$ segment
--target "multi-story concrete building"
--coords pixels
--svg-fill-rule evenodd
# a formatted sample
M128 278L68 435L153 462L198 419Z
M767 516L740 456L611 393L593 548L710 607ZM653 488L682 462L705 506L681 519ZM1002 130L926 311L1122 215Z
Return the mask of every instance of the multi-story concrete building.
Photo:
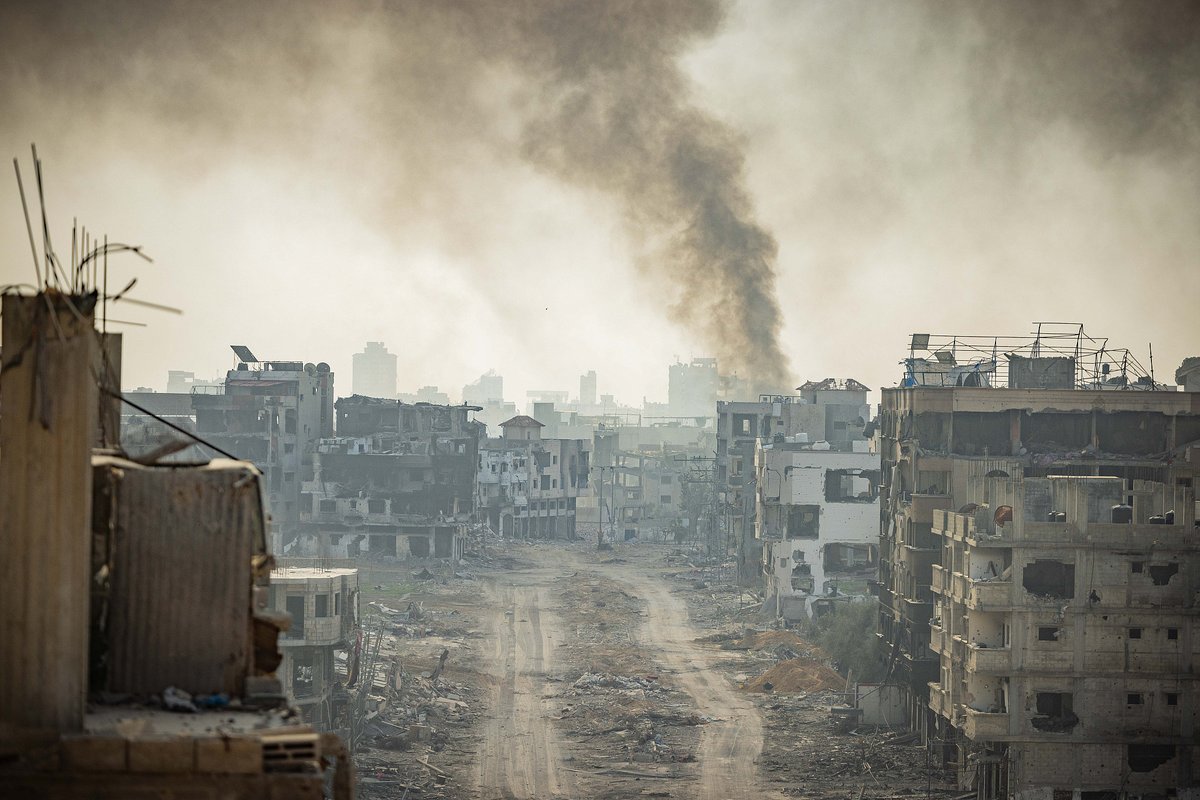
M842 452L806 442L757 443L754 468L757 488L756 535L761 547L767 606L782 618L793 621L820 615L842 600L868 595L868 579L874 578L877 561L879 462L866 440L857 440Z
M870 416L866 398L867 388L853 379L842 380L830 378L820 382L810 382L797 389L798 395L761 395L757 401L722 401L717 404L717 441L715 471L717 499L724 509L724 532L716 546L720 551L735 550L738 558L739 582L756 585L761 579L761 547L754 535L755 483L754 461L756 442L784 442L790 437L805 437L806 441L849 450L851 441L862 440Z
M1200 394L1162 390L1147 376L1114 380L1104 351L1087 353L1082 338L1069 353L1050 352L1036 341L1025 356L1010 341L1008 380L994 364L938 386L921 379L908 388L884 389L881 418L881 504L880 625L890 677L907 691L910 722L940 754L958 767L962 788L974 788L980 798L1188 797L1197 790L1200 641L1196 626L1200 570L1200 533L1195 526L1195 480L1200 471ZM949 365L959 360L947 345L938 361Z
M367 342L363 351L352 356L352 390L355 395L392 399L396 397L397 387L397 354L389 353L383 342Z
M201 391L199 386L191 395L198 433L204 438L231 454L254 463L264 474L272 525L272 539L274 552L283 554L291 551L297 532L302 481L310 478L315 444L319 439L332 436L334 431L334 375L325 363L315 364L296 361L244 361L228 372L223 387Z
M716 358L695 358L689 363L677 363L669 366L668 403L669 413L674 416L710 417L718 397L719 379L717 362Z
M271 571L268 605L272 610L289 614L291 620L289 630L278 639L283 660L276 671L285 693L302 712L306 722L321 730L337 732L346 738L349 732L348 710L339 700L338 686L344 687L355 669L353 645L359 622L358 599L359 595L358 570L350 568L331 569L284 567ZM339 649L346 652L345 665L339 670L336 653Z
M476 468L483 425L469 418L478 407L414 404L357 396L337 400L339 437L321 440L313 457L313 478L304 483L301 498L299 554L356 558L363 555L384 558L460 558L464 550L464 529L473 515Z
M545 538L573 538L576 533L576 507L580 492L588 490L590 441L576 439L541 439L542 423L528 416L518 416L502 423L503 437L486 439L480 446L477 483L477 502L480 510L494 530L506 536Z

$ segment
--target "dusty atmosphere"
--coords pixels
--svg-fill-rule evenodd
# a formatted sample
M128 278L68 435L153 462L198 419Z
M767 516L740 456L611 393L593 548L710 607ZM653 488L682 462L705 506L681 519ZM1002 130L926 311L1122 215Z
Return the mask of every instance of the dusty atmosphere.
M0 796L63 799L326 800L1198 800L1200 793L1200 4L1194 0L894 0L210 0L0 2L0 140L13 158L0 207Z

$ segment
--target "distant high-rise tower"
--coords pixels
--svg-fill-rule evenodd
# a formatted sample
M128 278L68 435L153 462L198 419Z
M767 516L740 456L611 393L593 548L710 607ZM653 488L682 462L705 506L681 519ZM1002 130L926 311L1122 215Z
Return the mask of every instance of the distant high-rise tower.
M382 342L368 342L363 352L354 354L352 358L352 388L354 394L380 398L392 399L396 398L397 374L397 355L389 353Z
M669 367L669 391L668 401L671 414L677 416L715 416L719 382L717 360L713 358L694 358L690 364L677 363Z
M464 403L475 405L486 406L503 402L503 376L496 374L494 370L489 370L474 382L463 387L462 398Z
M583 406L595 406L597 397L597 376L595 370L591 370L580 378L579 402Z

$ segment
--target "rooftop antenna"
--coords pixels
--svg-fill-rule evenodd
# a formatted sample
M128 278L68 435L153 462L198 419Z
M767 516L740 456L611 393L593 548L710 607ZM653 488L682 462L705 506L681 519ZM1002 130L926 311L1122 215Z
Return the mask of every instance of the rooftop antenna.
M1149 345L1149 354L1150 370L1151 384L1152 388L1158 388L1154 378L1154 363L1152 341Z

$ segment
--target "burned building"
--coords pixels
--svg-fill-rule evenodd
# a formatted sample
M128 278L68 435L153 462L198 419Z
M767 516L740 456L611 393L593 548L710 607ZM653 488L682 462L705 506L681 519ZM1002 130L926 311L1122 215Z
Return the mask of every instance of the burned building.
M311 473L315 444L319 439L334 435L334 375L325 363L316 364L297 361L259 361L244 346L234 346L240 360L237 368L228 372L223 387L216 389L196 389L192 394L197 433L226 452L254 463L264 473L272 526L272 541L276 552L285 553L293 550L299 522L301 484Z
M478 511L493 529L505 536L540 538L574 538L576 534L576 511L579 494L589 488L589 441L576 439L542 439L543 423L522 414L502 423L503 437L489 438L480 444L477 468Z
M313 476L303 484L297 554L354 558L360 556L388 558L458 558L463 555L465 527L474 513L475 476L483 425L469 418L478 407L417 404L355 395L337 400L338 436L321 440L313 457Z
M913 348L934 350L941 375L965 362L973 366L949 380L907 380L905 387L884 390L881 417L880 627L890 678L907 691L910 721L936 752L958 768L962 788L975 788L980 798L1102 797L1116 790L1131 798L1182 796L1197 789L1197 668L1200 664L1200 631L1195 630L1200 583L1200 531L1196 527L1195 480L1200 471L1200 394L1164 390L1121 353L1094 347L1082 332L1055 348L1043 340L988 340L981 353L958 340L920 337Z

